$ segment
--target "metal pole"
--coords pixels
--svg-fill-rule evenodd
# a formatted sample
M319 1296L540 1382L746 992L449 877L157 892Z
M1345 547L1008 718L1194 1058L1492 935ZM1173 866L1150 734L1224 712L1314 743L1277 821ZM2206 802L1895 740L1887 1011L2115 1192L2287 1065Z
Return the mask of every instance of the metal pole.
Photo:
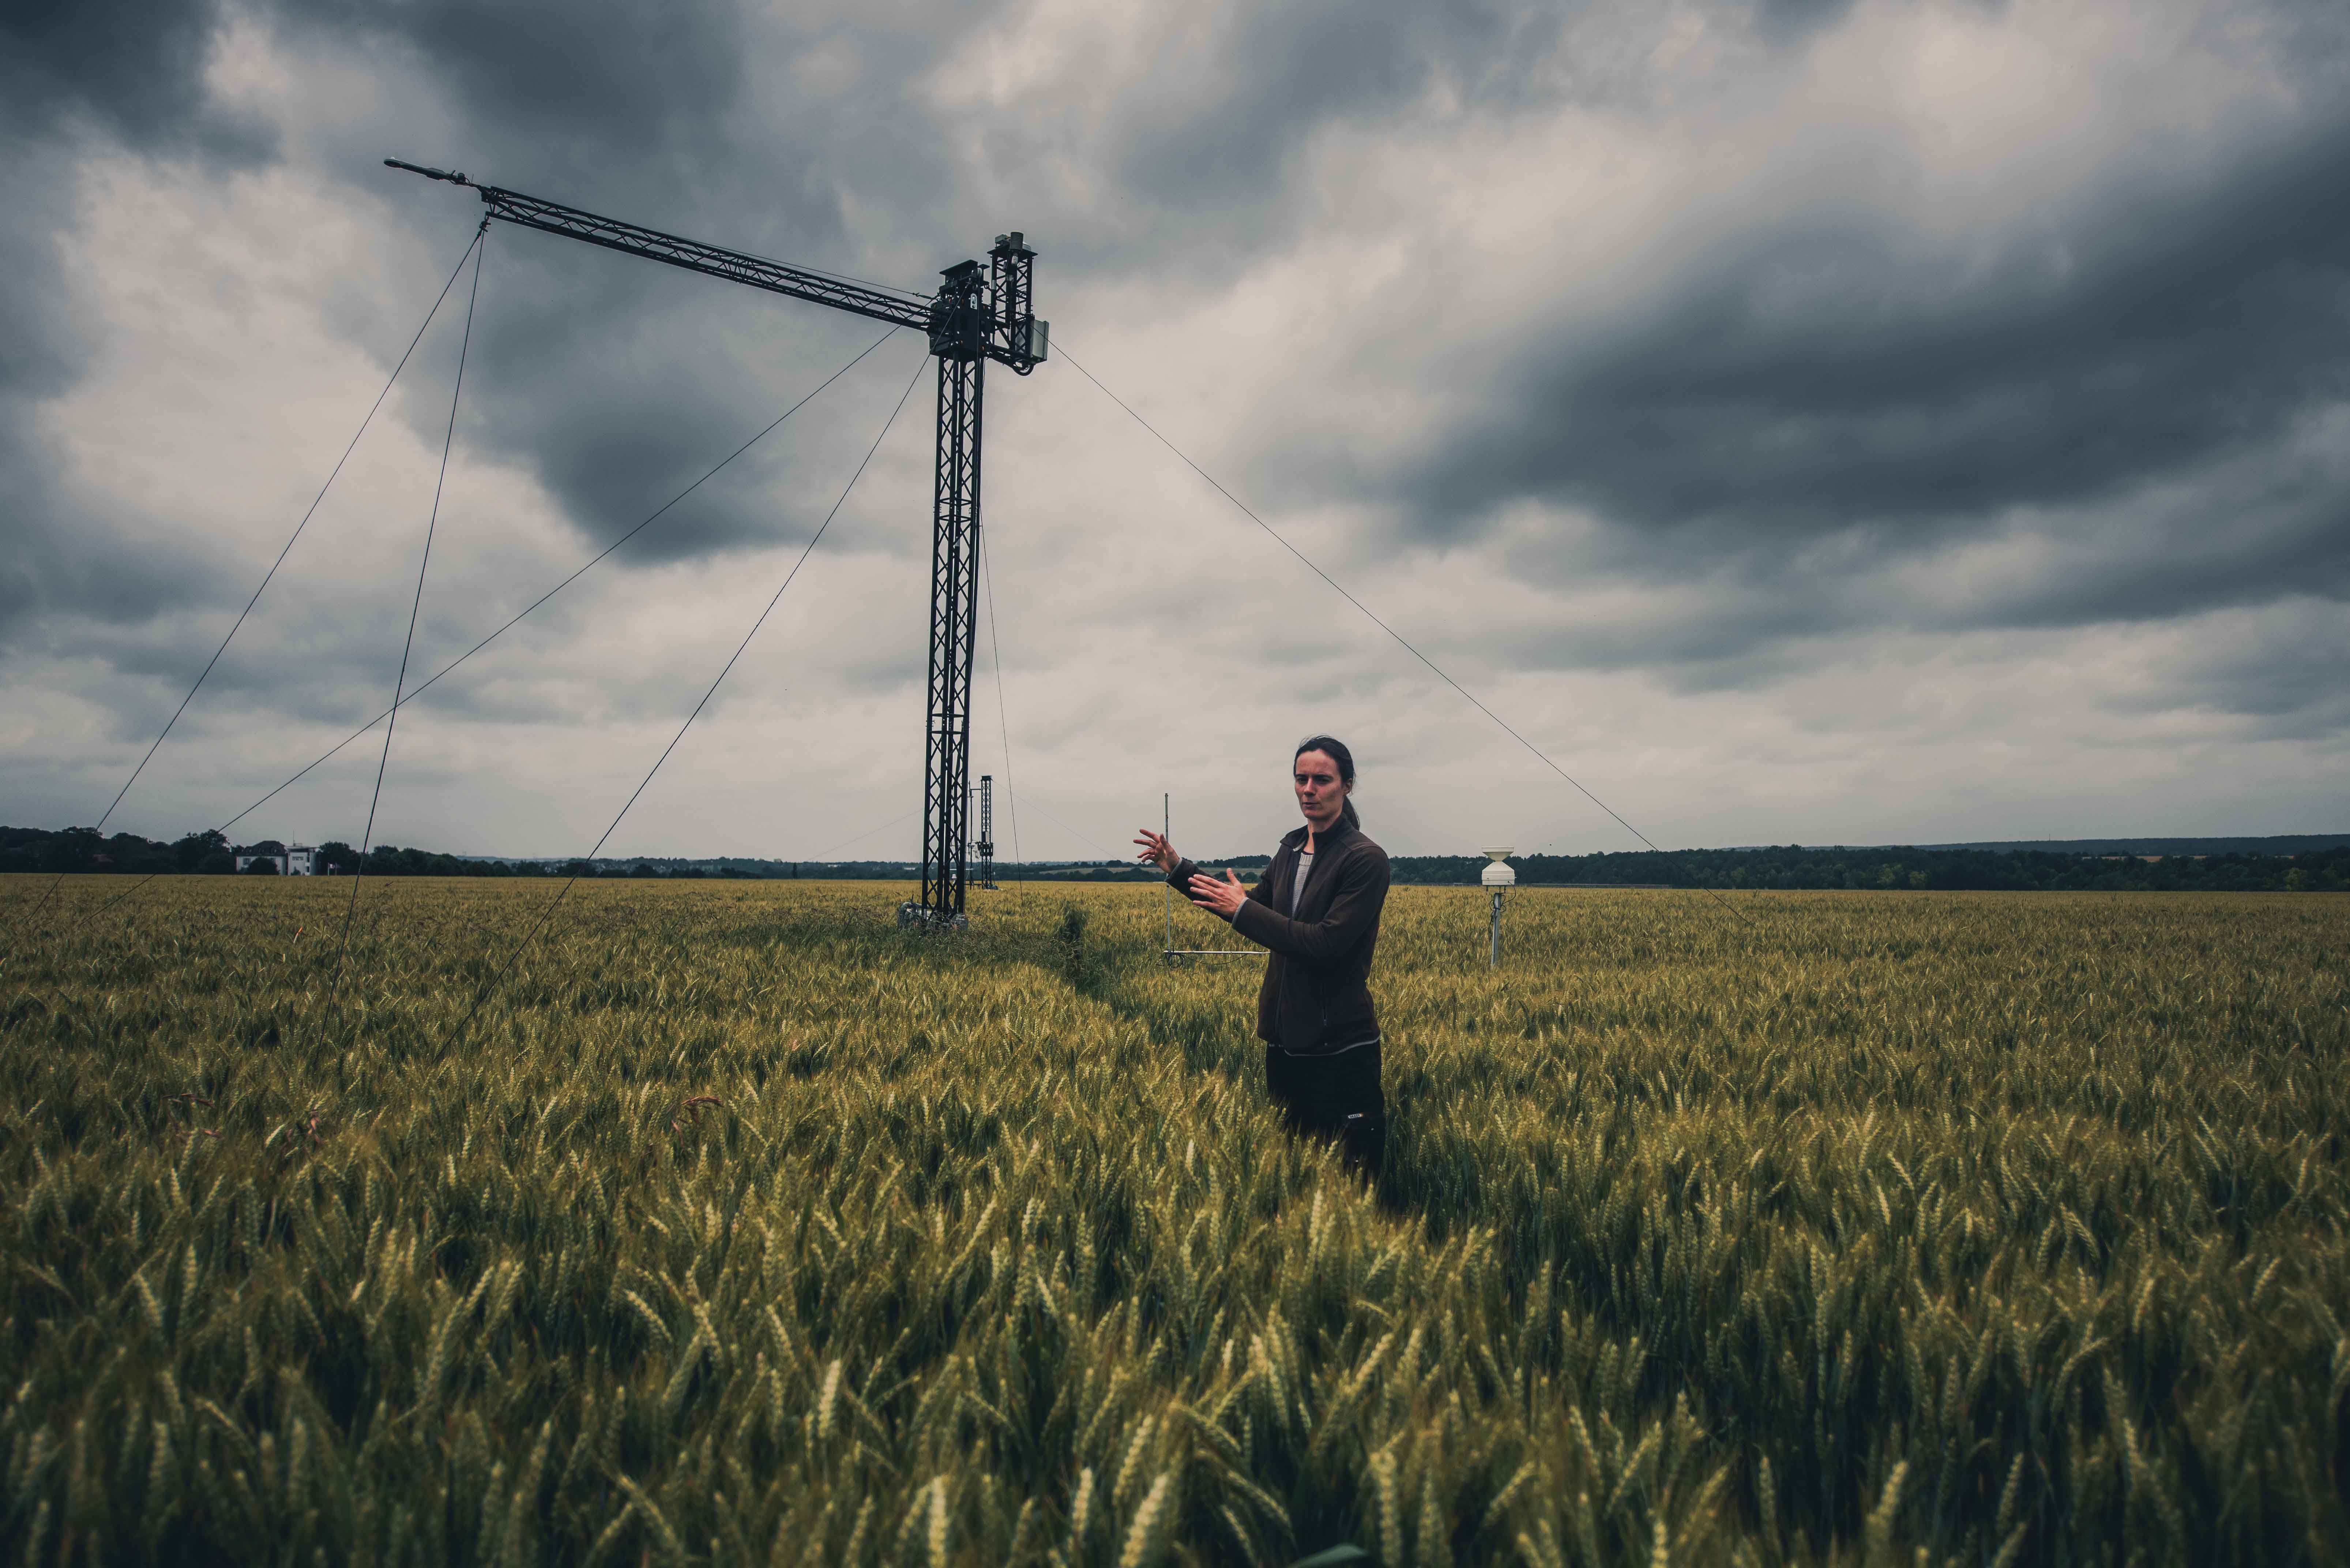
M974 656L984 355L977 339L980 282L975 264L962 264L951 272L931 334L938 371L938 437L934 481L934 536L927 703L922 884L919 903L900 908L899 923L963 925L968 849L970 684Z
M1172 926L1171 885L1162 877L1162 905L1166 924L1165 950L1172 951ZM1171 836L1171 793L1162 794L1162 839Z
M1489 967L1498 969L1502 952L1501 920L1503 903L1503 890L1497 888L1492 890L1491 920L1491 954Z

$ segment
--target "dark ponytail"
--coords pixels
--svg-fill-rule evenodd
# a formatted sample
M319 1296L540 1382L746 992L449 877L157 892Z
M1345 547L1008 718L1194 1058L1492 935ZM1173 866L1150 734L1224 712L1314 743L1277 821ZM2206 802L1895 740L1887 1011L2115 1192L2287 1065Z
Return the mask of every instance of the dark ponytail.
M1327 754L1336 766L1342 783L1347 787L1349 794L1342 808L1341 819L1351 829L1360 830L1360 822L1352 797L1356 778L1356 768L1350 751L1342 742L1326 735L1314 735L1299 742L1294 751L1293 761L1308 752L1318 751Z

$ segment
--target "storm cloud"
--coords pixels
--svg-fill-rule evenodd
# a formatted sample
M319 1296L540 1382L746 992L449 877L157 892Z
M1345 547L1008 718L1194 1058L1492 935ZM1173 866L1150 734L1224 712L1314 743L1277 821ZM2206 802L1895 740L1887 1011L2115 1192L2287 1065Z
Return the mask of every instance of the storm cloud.
M1585 506L1648 532L1690 527L1786 541L1856 527L1879 528L1918 546L2002 526L2016 508L2068 506L2128 493L2257 443L2281 441L2307 410L2339 401L2350 389L2350 210L2324 196L2350 162L2350 118L2297 145L2246 154L2181 191L2109 192L2025 234L1969 235L1964 245L1914 254L1911 236L1883 218L1794 211L1704 256L1669 296L1609 328L1600 341L1540 342L1499 379L1516 407L1460 421L1440 441L1441 453L1406 476L1414 501L1435 527L1526 497Z
M389 154L730 246L918 290L1015 224L1030 234L1056 339L1406 635L1666 842L2321 830L2340 826L2350 474L2350 18L2330 5L1811 4L847 7L250 4L21 8L0 24L0 468L10 494L0 597L7 820L89 821L226 630L473 234L473 196L382 168ZM1617 833L1201 484L1065 363L991 383L988 520L1003 647L982 649L982 759L1061 819L1030 853L1092 854L1168 788L1219 843L1249 846L1280 821L1277 752L1311 729L1354 734L1399 849L1452 847L1493 830L1564 846L1614 846ZM663 504L875 340L878 326L523 231L489 234L419 659L433 670ZM903 334L422 702L394 831L453 849L568 853L650 755L831 506L922 354ZM928 528L930 390L921 384L766 640L630 827L643 848L819 856L913 794ZM382 705L396 657L470 286L462 277L346 475L138 794L131 825L174 832L228 814ZM288 798L280 836L347 836L348 778Z

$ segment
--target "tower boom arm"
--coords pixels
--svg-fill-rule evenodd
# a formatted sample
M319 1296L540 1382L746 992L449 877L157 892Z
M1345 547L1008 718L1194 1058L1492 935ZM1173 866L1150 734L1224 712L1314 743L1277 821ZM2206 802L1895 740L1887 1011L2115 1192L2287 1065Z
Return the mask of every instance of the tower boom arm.
M496 187L475 186L491 217L794 297L841 309L900 327L929 330L932 314L932 301L887 292L874 287L691 240Z
M1025 377L1046 356L1047 328L1033 313L1034 254L1018 233L998 237L986 271L972 261L943 270L944 283L932 296L884 288L695 241L472 180L465 175L387 158L385 165L477 191L491 218L846 311L927 334L933 352L950 359L977 356L993 358Z

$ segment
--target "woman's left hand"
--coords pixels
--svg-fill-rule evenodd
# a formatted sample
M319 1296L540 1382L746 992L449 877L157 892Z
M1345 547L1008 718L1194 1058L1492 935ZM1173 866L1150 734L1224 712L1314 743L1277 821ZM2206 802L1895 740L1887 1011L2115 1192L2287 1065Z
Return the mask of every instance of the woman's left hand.
M1190 880L1186 891L1194 905L1230 921L1247 898L1247 889L1228 867L1221 879L1195 874Z

